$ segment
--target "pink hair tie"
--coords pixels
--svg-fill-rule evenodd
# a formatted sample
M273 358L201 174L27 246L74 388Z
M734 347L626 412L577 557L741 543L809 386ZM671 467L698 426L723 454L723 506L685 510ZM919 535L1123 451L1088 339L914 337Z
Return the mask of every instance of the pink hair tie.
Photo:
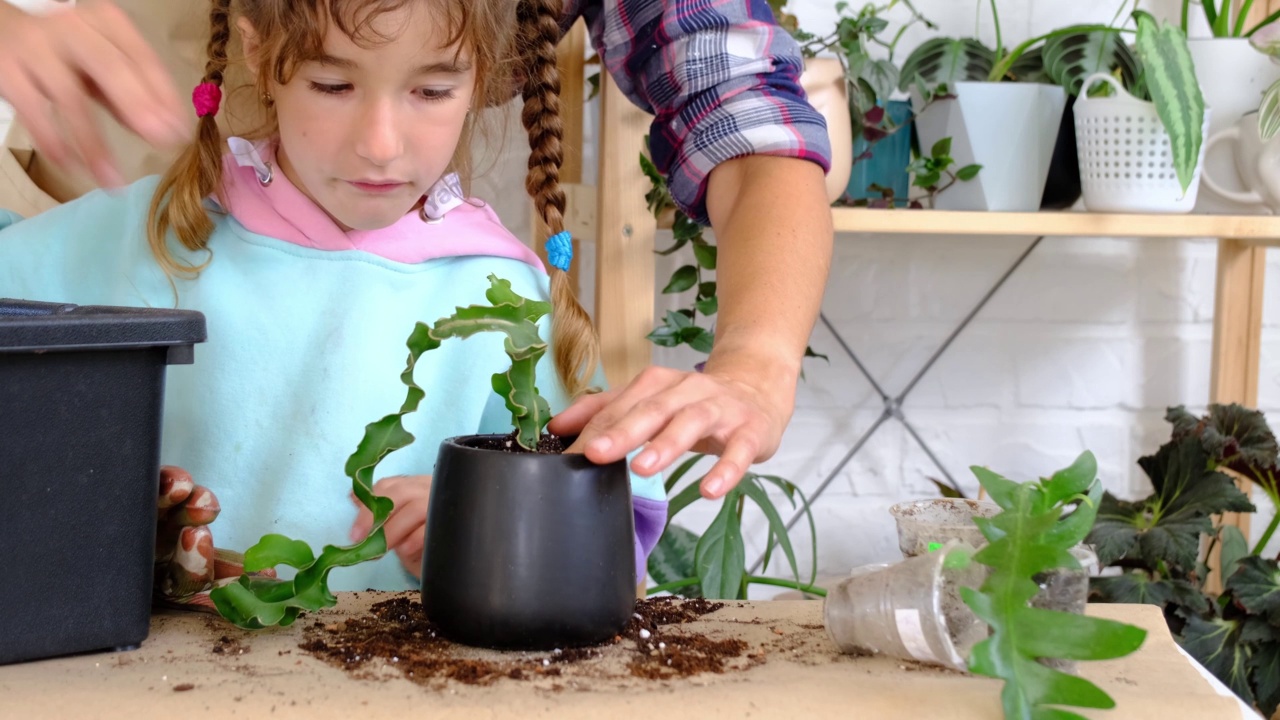
M218 110L222 96L219 86L209 82L202 82L193 89L192 100L198 117L202 117L216 114Z

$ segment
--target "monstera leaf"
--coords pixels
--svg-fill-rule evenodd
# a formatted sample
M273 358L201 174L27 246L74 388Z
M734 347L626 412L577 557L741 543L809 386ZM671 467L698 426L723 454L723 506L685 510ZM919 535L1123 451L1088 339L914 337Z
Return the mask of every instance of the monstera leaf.
M1136 502L1121 501L1108 493L1103 498L1096 523L1088 541L1095 545L1100 561L1105 567L1122 558L1136 559L1153 569L1165 561L1185 570L1195 568L1201 534L1214 532L1211 516L1227 511L1252 512L1256 508L1225 474L1210 469L1210 457L1199 440L1193 437L1186 437L1180 441L1167 443L1154 455L1142 457L1138 462L1152 482L1155 492L1147 498Z

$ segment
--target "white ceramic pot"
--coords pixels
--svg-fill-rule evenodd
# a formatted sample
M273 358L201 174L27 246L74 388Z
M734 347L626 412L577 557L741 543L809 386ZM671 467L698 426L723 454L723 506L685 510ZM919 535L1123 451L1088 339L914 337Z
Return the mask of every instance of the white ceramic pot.
M952 137L952 155L958 168L975 163L983 166L974 180L955 183L937 196L936 207L940 209L990 211L1035 211L1039 208L1066 100L1063 88L1049 84L1001 82L959 82L954 84L955 98L936 101L926 107L918 92L912 91L912 102L922 151L928 152L939 138Z
M1280 133L1264 143L1261 137L1258 126L1258 113L1252 112L1244 115L1234 126L1226 128L1212 136L1206 145L1206 154L1213 152L1218 144L1223 142L1233 158L1236 175L1247 189L1243 191L1228 190L1207 168L1203 176L1204 183L1212 191L1225 198L1273 214L1280 213Z
M852 124L843 69L838 60L831 58L808 58L805 62L805 70L801 76L800 81L809 101L825 119L832 152L832 166L826 177L826 187L829 202L834 202L845 193L852 172L853 155Z
M1228 128L1234 127L1245 113L1257 110L1265 90L1280 77L1280 66L1252 47L1248 40L1243 38L1199 38L1188 40L1188 47L1194 63L1196 75L1207 106L1213 111L1205 138L1211 137ZM1236 172L1236 165L1230 147L1219 145L1203 157L1204 172L1212 176L1218 188L1233 194L1244 193L1250 190ZM1246 204L1217 193L1210 187L1208 192L1200 193L1193 212L1223 214L1258 214L1267 212L1266 208L1257 204Z

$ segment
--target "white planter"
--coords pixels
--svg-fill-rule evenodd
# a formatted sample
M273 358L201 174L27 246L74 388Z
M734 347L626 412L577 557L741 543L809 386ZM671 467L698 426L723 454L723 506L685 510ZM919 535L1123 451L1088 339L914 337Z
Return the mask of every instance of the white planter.
M1169 137L1153 103L1140 100L1127 93L1115 79L1108 75L1100 73L1087 78L1085 88L1098 81L1105 81L1113 86L1115 96L1091 99L1082 93L1077 99L1074 110L1083 199L1086 208L1093 212L1190 213L1196 204L1205 148L1203 144L1190 185L1184 194L1174 168ZM1209 122L1210 111L1206 109L1205 127Z
M831 168L826 177L826 187L829 202L834 202L845 193L851 174L853 161L852 146L852 123L844 73L839 61L833 58L808 58L805 62L805 70L801 76L800 81L810 103L824 118L832 151Z
M1188 40L1188 47L1194 63L1196 75L1207 106L1213 110L1205 140L1222 130L1234 126L1246 112L1257 110L1265 90L1280 77L1280 67L1252 47L1246 38L1206 38ZM1202 163L1224 189L1235 192L1248 191L1239 176L1229 147L1221 146L1206 154ZM1237 214L1256 214L1268 212L1265 208L1233 201L1208 189L1200 194L1194 209L1198 213Z
M935 207L940 209L994 211L1035 211L1039 208L1066 100L1062 87L1039 83L985 82L957 82L953 86L954 99L940 100L925 108L923 98L913 90L912 101L922 151L927 153L938 139L952 137L952 155L958 167L976 163L983 167L975 179L965 182L957 182L937 196Z

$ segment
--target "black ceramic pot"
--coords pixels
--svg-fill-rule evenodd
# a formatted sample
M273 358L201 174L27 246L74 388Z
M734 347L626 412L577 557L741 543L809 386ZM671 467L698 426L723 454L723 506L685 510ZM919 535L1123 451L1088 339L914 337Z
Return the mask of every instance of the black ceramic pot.
M440 447L430 495L423 560L422 603L427 616L447 638L472 646L542 650L598 643L617 635L631 619L636 598L633 509L625 460L598 466L579 454L513 453L476 447L499 436L465 436L445 440Z
M1074 119L1074 107L1076 96L1072 95L1067 98L1053 152L1041 204L1041 209L1065 209L1071 207L1080 197L1082 192L1080 171Z

